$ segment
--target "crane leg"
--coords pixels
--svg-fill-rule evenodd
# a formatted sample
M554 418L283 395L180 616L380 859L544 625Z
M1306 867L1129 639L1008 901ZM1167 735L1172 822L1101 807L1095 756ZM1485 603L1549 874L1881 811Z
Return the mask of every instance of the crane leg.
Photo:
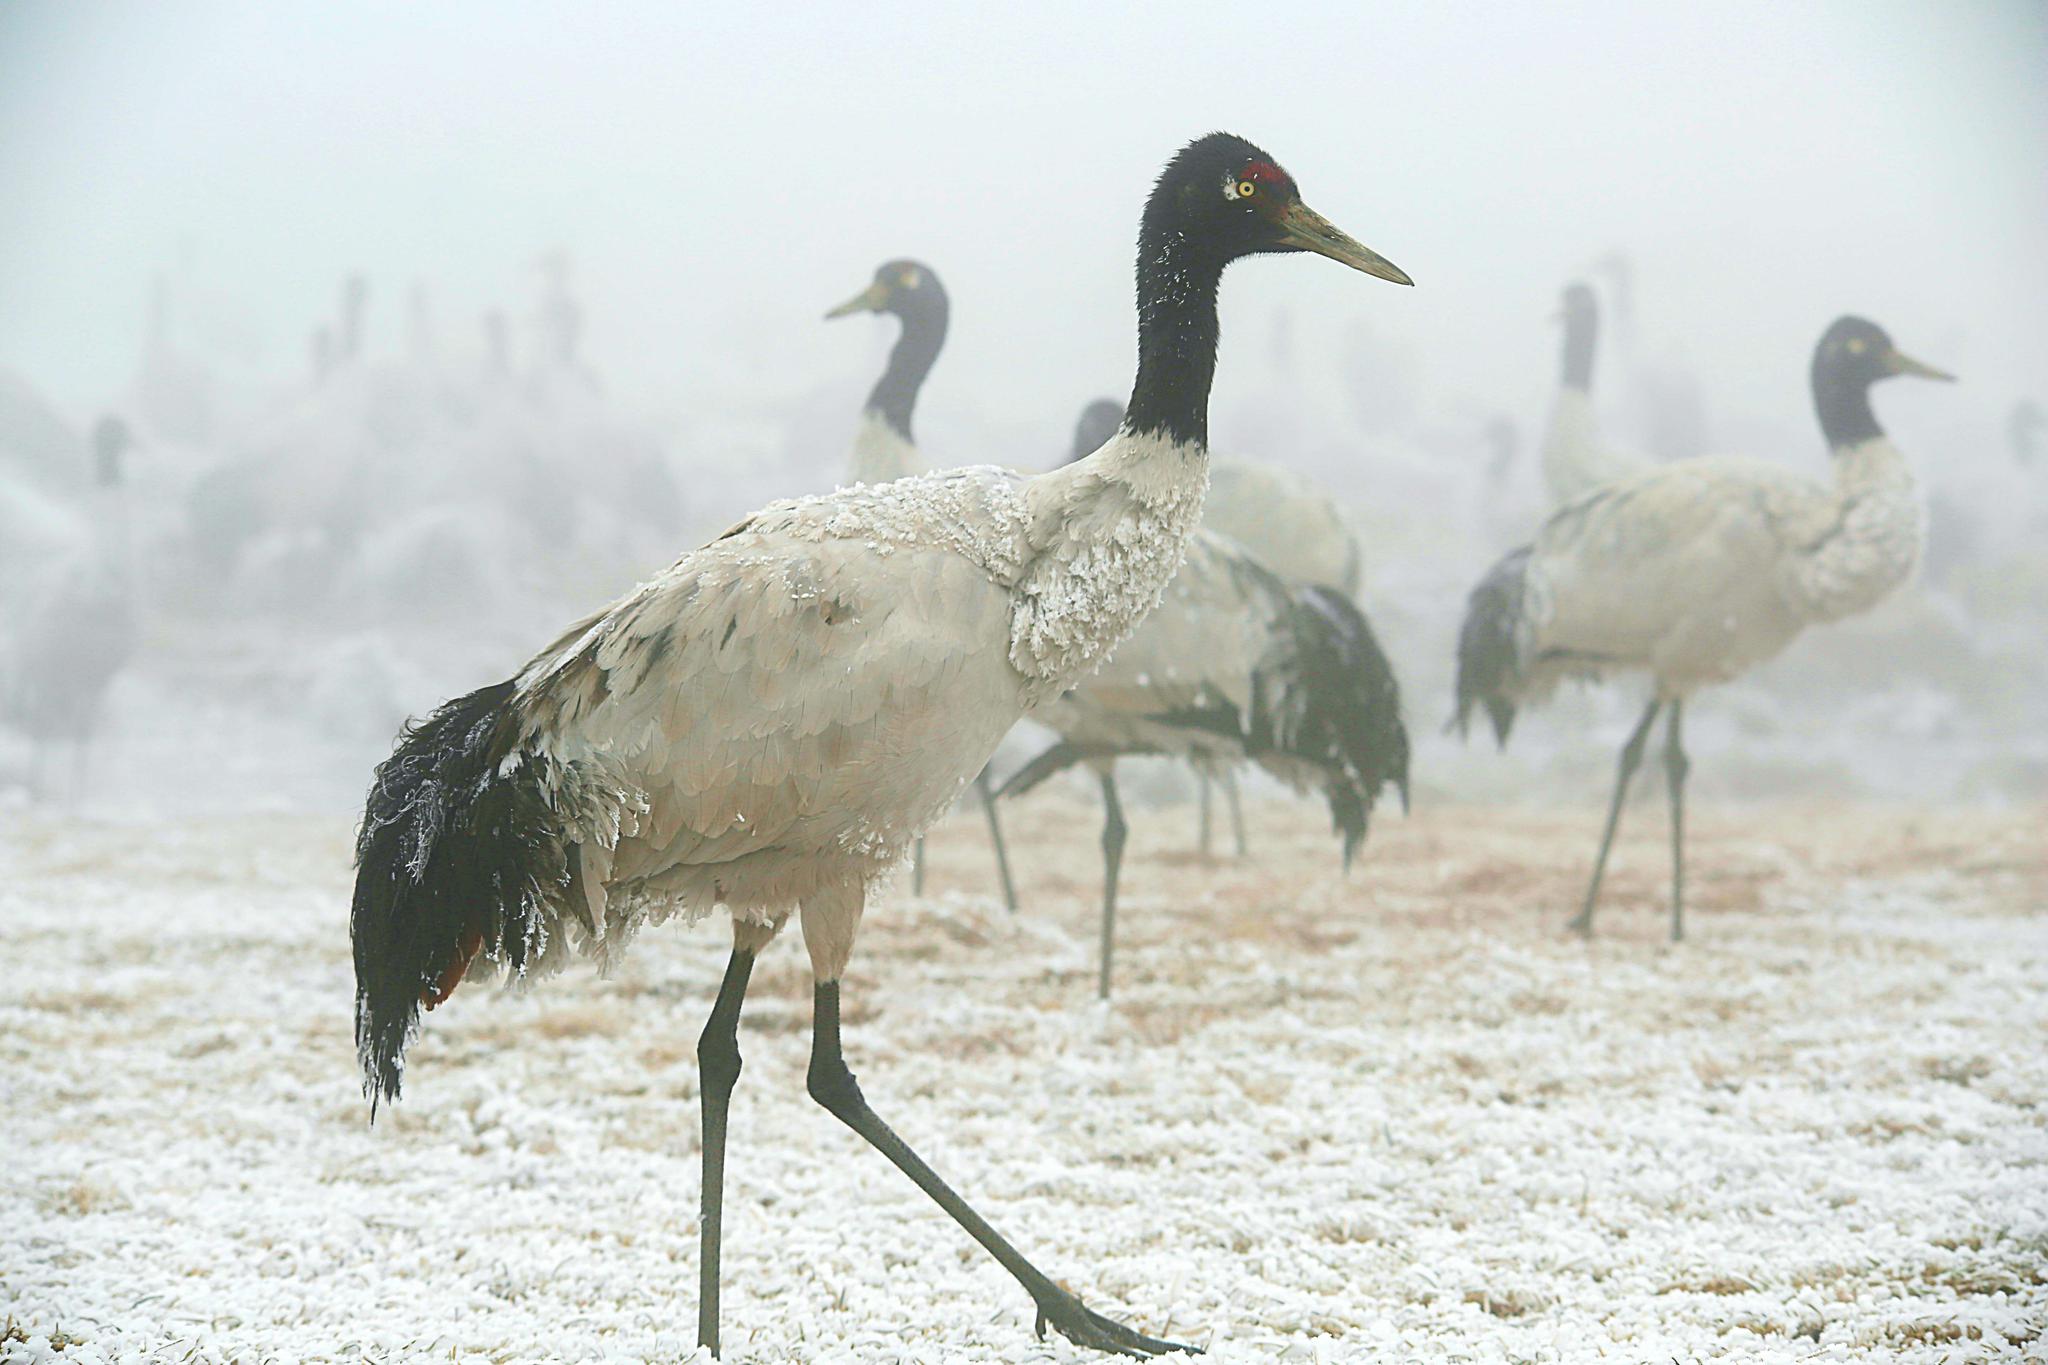
M1207 775L1198 771L1196 775L1198 791L1198 848L1202 857L1209 858L1212 846L1212 821L1211 784Z
M737 1028L755 954L736 945L730 958L712 1011L698 1042L702 1120L702 1163L700 1237L699 1345L708 1348L714 1357L719 1353L720 1263L724 1161L729 1100L742 1066L737 1043Z
M989 769L985 764L975 782L989 827L999 876L1007 909L1013 916L1019 909Z
M1098 999L1109 999L1113 957L1116 905L1121 859L1127 835L1127 828L1114 780L1113 769L1100 775L1105 821L1102 836L1105 870L1104 893L1100 932Z
M1225 773L1219 780L1227 800L1232 827L1237 858L1242 859L1248 855L1238 782L1235 773Z
M1673 870L1671 939L1674 943L1683 940L1683 917L1685 878L1684 853L1684 785L1690 770L1690 761L1683 748L1682 733L1682 699L1672 703L1667 725L1665 763L1671 810L1671 839Z
M1582 910L1568 925L1569 930L1590 936L1593 912L1618 824L1629 781L1639 766L1646 741L1662 706L1661 698L1653 697L1621 752L1616 784L1608 812L1602 839Z
M912 859L912 889L914 895L923 895L925 880L925 864L926 842L924 836L919 835L914 843Z
M842 1055L839 1020L839 981L820 981L815 988L813 1044L807 1079L809 1095L890 1160L1012 1274L1033 1299L1037 1307L1036 1330L1041 1340L1048 1325L1079 1346L1129 1356L1149 1356L1192 1349L1177 1343L1151 1338L1086 1308L1075 1296L1057 1285L1008 1242L872 1111Z

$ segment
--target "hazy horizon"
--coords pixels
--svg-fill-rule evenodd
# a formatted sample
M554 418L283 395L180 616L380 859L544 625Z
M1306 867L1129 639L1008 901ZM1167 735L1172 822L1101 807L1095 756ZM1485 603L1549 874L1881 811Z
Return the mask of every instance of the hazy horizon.
M1309 201L1416 277L1409 292L1278 259L1240 265L1226 284L1219 414L1268 382L1267 341L1284 311L1304 353L1336 349L1357 322L1416 362L1427 411L1503 409L1532 424L1552 381L1550 312L1562 283L1614 246L1636 259L1645 344L1699 373L1713 412L1804 423L1806 353L1831 316L1859 311L1967 381L1958 398L1983 419L2048 386L2048 9L2035 5L1737 5L1679 14L1612 3L1521 9L1400 7L1300 16L1183 5L1128 12L1066 4L984 21L938 6L887 6L795 19L738 8L603 10L593 19L549 6L13 6L0 13L1 359L75 413L121 399L139 358L150 278L169 279L176 344L236 380L294 379L346 273L372 279L371 353L404 354L407 291L424 283L444 347L473 354L486 308L530 315L543 251L566 250L587 317L586 358L622 399L663 414L865 383L883 343L880 324L819 322L886 257L916 255L936 267L954 296L954 329L921 411L935 456L961 463L989 424L1061 439L1080 400L1126 386L1131 364L1130 246L1137 207L1156 167L1187 137L1220 125L1261 141L1298 175ZM1901 396L1896 419L1910 429L1925 404Z

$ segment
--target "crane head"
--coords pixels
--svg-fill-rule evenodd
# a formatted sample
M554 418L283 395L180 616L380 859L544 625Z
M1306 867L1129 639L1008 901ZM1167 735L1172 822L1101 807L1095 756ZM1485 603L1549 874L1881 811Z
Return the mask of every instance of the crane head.
M863 291L824 314L828 320L860 313L889 313L904 317L944 303L945 293L931 267L915 260L899 259L887 262L878 268L871 284Z
M1881 327L1860 317L1846 316L1837 319L1820 339L1813 362L1816 377L1827 374L1846 386L1865 386L1895 375L1910 375L1952 383L1956 376L1903 354Z
M1223 263L1252 254L1312 252L1398 285L1414 283L1407 274L1336 227L1304 203L1294 179L1269 154L1243 138L1218 131L1185 145L1161 173L1145 209L1141 241L1165 241L1177 238L1193 246L1213 262Z

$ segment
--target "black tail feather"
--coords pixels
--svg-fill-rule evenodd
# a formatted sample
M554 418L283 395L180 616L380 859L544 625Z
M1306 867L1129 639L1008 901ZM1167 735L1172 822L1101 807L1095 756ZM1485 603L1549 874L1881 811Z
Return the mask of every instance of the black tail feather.
M1409 797L1410 742L1402 720L1398 681L1366 618L1344 594L1324 586L1294 589L1281 622L1292 646L1275 652L1255 676L1246 742L1250 757L1275 754L1312 763L1326 772L1325 789L1335 828L1343 837L1343 860L1347 868L1366 834L1371 814L1383 786L1396 786L1406 810Z
M404 1050L418 1030L421 1012L447 996L478 953L517 972L545 946L544 904L568 881L567 848L541 779L540 760L528 758L510 766L512 683L507 681L454 700L403 732L393 753L377 770L358 837L351 929L356 977L356 1042L373 1120L379 1100L400 1095Z
M1499 746L1506 747L1516 713L1514 690L1520 676L1518 637L1523 609L1525 580L1531 547L1523 546L1502 558L1471 592L1459 639L1455 714L1448 728L1455 727L1462 738L1468 734L1469 717L1474 706L1485 707Z

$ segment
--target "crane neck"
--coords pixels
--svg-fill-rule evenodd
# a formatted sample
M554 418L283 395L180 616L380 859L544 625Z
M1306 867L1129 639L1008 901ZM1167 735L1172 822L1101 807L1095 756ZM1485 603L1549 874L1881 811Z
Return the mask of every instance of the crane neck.
M1193 241L1182 229L1154 221L1155 206L1149 205L1140 235L1137 272L1138 366L1123 428L1136 435L1158 435L1175 447L1206 452L1208 402L1214 375L1219 331L1216 297L1225 258Z
M1590 392L1598 330L1598 316L1590 309L1568 311L1564 324L1561 381L1564 387Z
M895 310L903 324L884 371L867 400L866 409L907 441L913 441L911 422L917 397L944 343L949 321L949 305L942 292L929 283L926 289L903 299Z
M1885 435L1874 415L1870 401L1870 380L1866 377L1816 362L1812 376L1812 387L1817 416L1830 450L1839 455Z

